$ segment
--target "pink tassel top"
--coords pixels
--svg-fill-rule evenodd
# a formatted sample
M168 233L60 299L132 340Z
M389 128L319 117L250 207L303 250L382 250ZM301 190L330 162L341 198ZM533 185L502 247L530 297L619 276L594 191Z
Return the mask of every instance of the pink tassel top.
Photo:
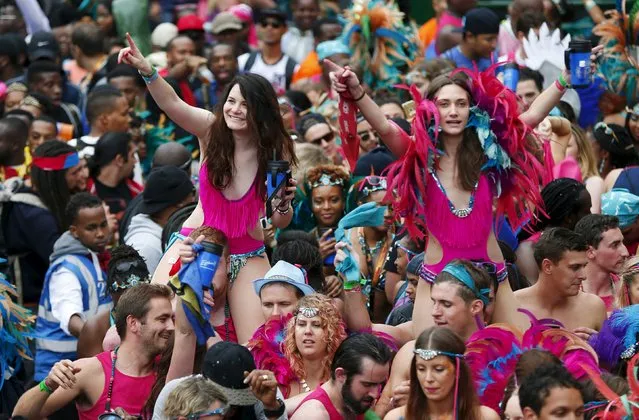
M257 184L257 176L249 189L242 198L235 200L228 200L221 191L211 185L208 181L206 162L201 165L199 173L201 182L199 195L204 213L204 224L224 232L228 240L230 254L242 254L255 251L263 247L263 241L252 238L249 232L255 229L259 221L260 216L264 209L264 201L259 195Z

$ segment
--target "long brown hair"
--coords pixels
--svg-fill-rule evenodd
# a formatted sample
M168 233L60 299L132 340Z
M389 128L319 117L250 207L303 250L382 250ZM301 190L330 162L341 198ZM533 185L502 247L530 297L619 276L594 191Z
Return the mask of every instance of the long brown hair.
M463 134L463 138L456 155L456 163L459 173L460 184L464 190L471 191L473 190L479 178L482 166L485 164L486 158L478 138L477 133L475 128L465 128ZM458 73L453 75L442 75L434 78L430 84L426 95L429 100L435 101L437 94L444 86L451 85L459 86L467 92L470 106L473 107L473 97L470 89L468 77L462 73Z
M458 418L468 420L481 420L480 405L475 389L470 370L463 358L459 363L458 382ZM464 354L466 348L462 339L448 328L440 327L431 327L422 332L415 342L415 349L422 349L437 350L455 354ZM405 416L405 420L425 420L429 418L428 401L417 378L416 359L416 354L411 362L410 379L410 389ZM451 361L455 363L454 359L450 357ZM454 387L450 392L455 392Z
M294 167L297 163L293 142L284 126L279 110L276 94L271 84L263 77L256 74L243 74L235 77L226 89L215 111L215 118L209 130L209 139L206 149L207 179L217 190L223 190L229 185L235 171L234 160L235 144L232 132L227 125L224 116L223 107L231 90L235 85L239 85L240 90L247 103L247 125L252 137L256 143L258 154L258 169L257 176L258 186L261 196L266 194L265 182L266 178L267 161L273 158L273 150L277 159L286 160Z

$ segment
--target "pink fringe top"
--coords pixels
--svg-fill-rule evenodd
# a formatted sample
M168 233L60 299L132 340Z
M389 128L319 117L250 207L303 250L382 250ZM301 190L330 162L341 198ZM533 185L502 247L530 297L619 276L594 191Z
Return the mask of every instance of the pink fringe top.
M261 214L264 208L264 200L260 197L257 185L257 176L249 189L242 198L235 200L228 200L221 191L211 185L208 181L206 162L200 167L200 190L199 194L204 214L204 224L224 232L227 237L231 254L241 254L254 251L263 246L263 242L255 239L250 236L249 232L255 228L258 223Z

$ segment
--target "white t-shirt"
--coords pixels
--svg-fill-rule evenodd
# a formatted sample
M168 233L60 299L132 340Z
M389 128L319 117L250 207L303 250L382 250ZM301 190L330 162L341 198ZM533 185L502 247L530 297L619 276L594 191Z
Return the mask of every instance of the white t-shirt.
M269 81L273 86L277 94L280 95L284 93L287 89L286 68L288 61L293 59L287 55L283 54L279 61L270 65L265 63L262 59L261 53L258 53L253 64L248 72L261 75ZM246 53L238 57L238 64L241 71L248 71L244 68L251 53ZM296 64L293 74L299 69L299 64Z

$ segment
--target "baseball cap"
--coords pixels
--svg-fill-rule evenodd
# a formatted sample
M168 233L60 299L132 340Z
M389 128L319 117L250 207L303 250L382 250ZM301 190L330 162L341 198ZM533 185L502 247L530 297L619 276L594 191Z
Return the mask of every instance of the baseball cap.
M153 31L151 35L151 39L152 45L162 48L165 48L171 39L172 39L178 35L178 30L177 26L172 23L166 22L158 25Z
M214 34L218 34L224 31L231 30L238 31L243 28L242 22L236 16L231 13L227 12L219 13L207 27L210 32Z
M274 8L270 8L268 9L263 9L258 11L256 22L261 22L269 17L276 19L286 24L287 17L286 13L283 12L278 9Z
M177 22L177 27L179 32L188 31L204 31L204 22L197 15L193 14L189 14L181 17Z
M149 176L144 190L142 194L142 202L139 207L139 211L144 214L153 215L163 210L184 200L188 195L194 191L194 187L188 174L184 171L174 166L163 166L153 170Z
M306 296L315 292L313 288L308 285L308 281L305 272L300 268L285 261L280 260L266 273L264 278L255 280L253 283L255 292L259 295L262 288L266 285L271 283L280 282L289 284L297 288Z
M43 58L53 60L58 56L60 52L58 43L52 32L38 32L33 34L27 48L28 57L30 61L35 61Z
M255 361L249 350L245 347L236 343L222 341L217 343L207 350L205 355L202 368L202 374L221 388L228 400L229 405L236 406L252 406L256 404L258 400L250 389L249 384L244 383L244 371L250 372L256 369Z
M499 34L500 21L498 15L490 9L486 8L474 8L467 12L462 20L463 28L456 30L456 32L462 32L464 33L469 32L475 35L488 34Z

